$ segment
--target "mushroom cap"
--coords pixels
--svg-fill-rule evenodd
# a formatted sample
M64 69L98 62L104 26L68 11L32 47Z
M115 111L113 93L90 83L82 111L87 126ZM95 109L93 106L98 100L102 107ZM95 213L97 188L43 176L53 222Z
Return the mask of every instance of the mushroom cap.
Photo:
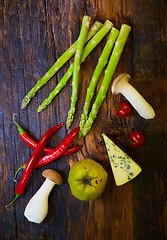
M118 76L113 82L111 88L112 93L114 94L118 94L119 93L118 84L118 83L122 85L123 84L128 82L131 77L130 76L128 73L123 73L119 75Z
M42 176L44 176L44 177L49 179L51 181L58 185L61 185L62 183L62 178L60 174L56 171L52 169L47 169L42 172Z

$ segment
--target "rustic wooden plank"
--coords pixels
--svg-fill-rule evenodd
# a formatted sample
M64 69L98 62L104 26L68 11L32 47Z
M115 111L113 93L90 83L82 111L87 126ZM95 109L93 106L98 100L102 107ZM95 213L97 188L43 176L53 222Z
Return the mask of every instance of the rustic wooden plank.
M150 3L148 2L139 1L138 4L141 7L137 9L137 4L135 4L136 17L134 17L134 25L135 23L134 34L135 37L134 42L134 82L136 86L153 105L157 110L157 118L153 121L149 123L143 122L147 143L147 151L144 149L137 153L146 173L141 175L138 184L135 182L133 190L134 192L134 228L135 234L134 239L165 239L166 232L164 227L158 223L161 222L165 215L165 191L163 181L165 173L164 170L165 165L164 158L158 154L161 152L161 146L163 146L166 141L162 133L166 127L164 121L159 116L159 111L157 107L160 103L163 105L164 100L160 96L158 92L164 91L159 89L159 83L162 82L166 75L166 71L164 67L165 59L163 56L163 51L164 45L162 48L161 33L162 29L160 30L159 25L160 21L165 23L165 19L159 20L164 17L161 13L162 7L166 9L164 1L160 2L156 1ZM141 11L143 5L146 9L146 11ZM154 30L149 32L150 27ZM153 93L154 98L151 97ZM159 124L162 126L159 128ZM157 200L159 203L157 206Z

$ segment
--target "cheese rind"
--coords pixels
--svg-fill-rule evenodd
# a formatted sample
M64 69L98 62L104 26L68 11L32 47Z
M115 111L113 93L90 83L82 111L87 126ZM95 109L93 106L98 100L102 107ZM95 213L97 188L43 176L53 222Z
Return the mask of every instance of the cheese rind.
M114 177L117 186L118 186L122 185L128 182L137 176L142 170L140 166L131 158L121 149L110 139L103 133L102 135L104 139L110 162Z

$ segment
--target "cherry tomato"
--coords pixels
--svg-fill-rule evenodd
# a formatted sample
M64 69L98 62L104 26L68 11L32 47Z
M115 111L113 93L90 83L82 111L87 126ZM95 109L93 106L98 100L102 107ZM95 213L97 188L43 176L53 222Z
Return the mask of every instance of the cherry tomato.
M119 102L116 106L116 114L120 117L124 117L122 118L129 116L131 113L131 109L130 105L126 102Z
M129 136L130 144L131 142L132 146L137 147L141 146L144 142L144 135L139 131L133 131Z

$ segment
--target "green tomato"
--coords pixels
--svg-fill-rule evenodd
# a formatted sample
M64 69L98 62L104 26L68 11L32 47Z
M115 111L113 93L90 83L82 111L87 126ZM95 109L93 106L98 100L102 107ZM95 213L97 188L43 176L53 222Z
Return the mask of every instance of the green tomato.
M97 199L102 193L104 191L108 177L107 173L101 165L93 160L89 159L84 159L75 163L69 172L68 182L72 193L74 196L80 200L86 201L93 200Z

